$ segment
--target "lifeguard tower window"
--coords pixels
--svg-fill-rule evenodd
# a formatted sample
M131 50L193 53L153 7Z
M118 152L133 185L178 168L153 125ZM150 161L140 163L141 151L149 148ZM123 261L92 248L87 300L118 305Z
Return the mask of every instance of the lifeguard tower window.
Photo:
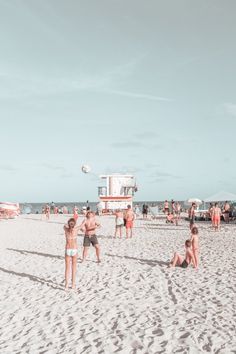
M107 187L103 186L102 187L98 187L98 196L107 196Z
M136 188L132 187L123 187L124 195L128 195L126 196L130 195L134 196L135 190L134 189Z

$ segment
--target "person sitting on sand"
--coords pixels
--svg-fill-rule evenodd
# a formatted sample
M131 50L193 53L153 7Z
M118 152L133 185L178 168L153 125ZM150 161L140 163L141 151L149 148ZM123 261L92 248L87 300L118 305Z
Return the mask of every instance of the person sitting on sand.
M100 257L100 248L98 242L97 237L95 233L96 229L100 227L100 225L96 220L94 213L90 211L88 211L85 219L79 227L83 232L85 232L84 240L83 245L84 249L83 250L83 257L82 261L83 263L86 259L90 245L92 244L93 247L95 247L98 264L99 263L101 262Z
M191 248L192 243L191 240L186 240L185 243L185 258L180 255L176 252L175 251L174 256L170 263L169 267L174 267L178 266L182 268L186 268L192 263L195 269L196 267L196 265L194 256L192 251Z
M65 236L66 240L65 257L65 287L67 291L69 287L69 285L70 271L72 274L72 289L76 289L76 275L77 261L78 251L77 236L79 228L77 227L76 226L76 221L74 218L70 218L72 219L69 219L67 225L64 226ZM72 272L71 269L71 262L72 264Z
M193 254L195 261L196 268L198 268L199 262L199 245L198 228L195 226L193 226L191 232L191 236L192 248Z
M126 231L126 237L128 240L129 236L131 239L133 235L133 229L135 217L135 215L131 207L131 205L128 205L127 210L124 217L125 221Z
M124 217L123 212L119 209L117 209L115 215L115 238L116 238L118 233L119 233L119 237L122 238L122 231L124 224Z
M219 231L220 227L221 216L222 214L221 209L218 204L219 203L215 203L215 206L213 207L212 214L213 226L215 230L215 231Z
M166 217L166 223L172 223L173 225L174 221L174 215L170 212L169 211Z

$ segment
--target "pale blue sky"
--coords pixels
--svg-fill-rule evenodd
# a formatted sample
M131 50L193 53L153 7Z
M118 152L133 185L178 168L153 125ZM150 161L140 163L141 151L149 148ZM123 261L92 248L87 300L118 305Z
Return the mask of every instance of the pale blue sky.
M203 198L222 189L236 193L235 149L236 105L236 82L235 47L236 25L235 18L236 0L161 0L98 0L49 0L45 1L27 0L0 0L0 139L1 143L0 174L0 200L33 201L54 201L96 200L98 182L94 176L83 175L79 167L84 163L90 164L95 173L118 172L135 172L140 190L136 197L140 200L158 200L166 198L183 199L194 196Z

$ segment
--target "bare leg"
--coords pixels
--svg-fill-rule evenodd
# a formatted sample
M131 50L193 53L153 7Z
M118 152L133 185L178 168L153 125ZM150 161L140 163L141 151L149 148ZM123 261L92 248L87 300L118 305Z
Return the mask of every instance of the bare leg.
M114 236L116 239L117 235L117 226L115 229L115 234Z
M177 253L175 253L170 265L170 267L176 267L174 266L182 264L183 260L183 257L181 256Z
M66 255L65 258L65 289L68 290L69 286L70 269L70 258L72 258Z
M86 260L88 252L89 247L84 247L83 252L83 257L82 262L84 262Z
M126 237L128 240L129 236L129 231L126 227Z
M98 244L96 246L95 244L95 249L98 263L100 263L101 262L100 257L100 248Z
M194 250L193 253L194 258L195 260L196 268L198 268L199 262L199 254L198 250Z
M122 227L120 227L120 238L122 238Z
M130 231L130 236L132 239L133 235L133 228L131 228Z
M75 289L76 287L76 279L77 263L77 256L78 255L72 257L72 289Z

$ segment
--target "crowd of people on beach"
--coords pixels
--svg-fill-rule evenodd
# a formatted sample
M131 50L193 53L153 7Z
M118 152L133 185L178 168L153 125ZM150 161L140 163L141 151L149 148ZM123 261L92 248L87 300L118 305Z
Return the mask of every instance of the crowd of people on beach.
M76 275L78 255L78 248L77 237L80 231L84 233L82 258L81 263L85 262L91 245L95 248L97 263L101 262L99 241L96 234L96 230L101 227L100 223L96 220L96 213L90 210L90 207L84 208L80 211L78 207L74 206L73 211L73 217L69 219L64 228L66 242L65 251L65 287L68 291L71 280L72 285L72 289L76 289ZM186 240L184 245L185 249L185 255L183 256L176 251L168 267L175 267L186 268L191 265L197 269L199 265L199 231L196 222L196 214L198 207L197 203L193 202L187 211L188 213L189 225L191 236ZM140 217L147 221L149 214L149 205L143 204L141 212L138 205L134 206L134 210L129 204L126 210L118 209L113 213L115 220L115 227L114 238L123 238L123 229L125 229L125 236L127 240L133 237L133 230L136 219ZM215 231L219 230L222 216L227 224L229 221L230 204L226 201L221 208L218 203L210 204L208 211L212 226ZM178 226L181 218L182 207L180 203L173 200L169 203L166 199L164 203L160 208L166 218L166 223L171 223ZM47 204L43 209L43 213L48 221L51 213L58 215L58 207ZM79 216L81 211L83 219L81 223L79 221ZM68 214L68 210L65 206L64 214Z

